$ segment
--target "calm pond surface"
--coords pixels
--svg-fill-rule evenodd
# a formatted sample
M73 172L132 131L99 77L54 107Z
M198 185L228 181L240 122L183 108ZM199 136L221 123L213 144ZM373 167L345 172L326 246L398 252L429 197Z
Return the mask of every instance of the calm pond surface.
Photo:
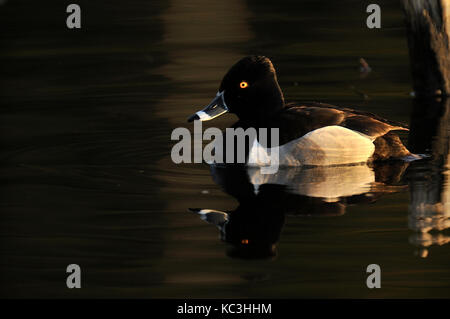
M450 297L450 263L449 104L445 102L417 102L410 96L411 84L409 61L402 11L397 1L377 1L382 8L382 29L372 30L365 27L367 1L230 0L226 1L110 1L104 4L78 0L83 13L81 30L66 29L66 4L55 1L34 2L9 0L0 5L1 50L0 55L2 73L0 119L1 136L0 297L77 298L123 298L268 297L283 298L338 297L369 298ZM400 135L414 152L432 154L433 158L405 164L389 163L378 167L354 166L341 170L282 170L278 176L283 182L272 181L253 174L252 181L259 185L257 192L240 171L212 170L205 164L174 164L170 158L172 129L179 127L193 128L185 119L214 97L223 75L233 63L248 54L263 54L273 59L286 100L314 100L369 111L410 125L412 132ZM229 213L227 228L222 235L216 226L201 219L197 209L210 209ZM66 266L77 263L82 268L82 289L66 289ZM382 268L381 289L366 288L366 266L377 263ZM226 128L237 119L231 114L205 124ZM362 57L372 66L370 74L360 74L358 60Z

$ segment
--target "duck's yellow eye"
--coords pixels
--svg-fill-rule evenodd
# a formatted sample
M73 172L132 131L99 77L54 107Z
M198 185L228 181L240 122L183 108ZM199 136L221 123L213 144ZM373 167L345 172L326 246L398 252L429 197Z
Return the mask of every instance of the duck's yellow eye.
M248 87L248 83L244 81L243 80L240 84L240 88L247 88Z

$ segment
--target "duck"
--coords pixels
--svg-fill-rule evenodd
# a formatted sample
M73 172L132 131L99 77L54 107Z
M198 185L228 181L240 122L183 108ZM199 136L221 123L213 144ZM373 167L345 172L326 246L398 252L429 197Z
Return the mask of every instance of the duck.
M197 121L209 121L227 113L235 114L239 119L231 128L274 128L278 129L280 165L293 166L309 165L314 166L341 165L398 159L408 161L419 159L418 155L411 153L405 146L396 132L401 131L408 131L408 127L403 124L388 120L372 113L318 102L308 102L304 103L286 102L278 81L275 68L271 60L265 56L253 55L244 57L232 66L222 79L217 94L208 105L188 118L188 122ZM262 145L256 139L247 151L247 162L258 163L250 160L254 154L261 154L261 149L269 149L268 145Z

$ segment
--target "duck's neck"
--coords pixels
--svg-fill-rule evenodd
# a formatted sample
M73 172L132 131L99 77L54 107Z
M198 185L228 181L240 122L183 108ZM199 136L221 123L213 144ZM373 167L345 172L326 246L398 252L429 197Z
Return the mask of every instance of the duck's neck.
M247 124L248 127L261 128L266 128L270 127L270 124L278 113L285 108L285 104L283 95L281 91L278 86L275 90L275 87L272 92L268 92L263 96L258 97L254 103L254 108L248 113L242 114L242 116L239 116L241 121Z

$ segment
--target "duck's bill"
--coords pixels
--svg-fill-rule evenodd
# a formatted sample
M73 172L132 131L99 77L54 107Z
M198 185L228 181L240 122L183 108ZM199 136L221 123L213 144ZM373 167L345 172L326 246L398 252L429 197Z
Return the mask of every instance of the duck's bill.
M195 120L206 121L211 120L229 111L224 100L224 91L221 92L218 92L215 98L202 110L197 112L188 118L188 122L191 122Z

